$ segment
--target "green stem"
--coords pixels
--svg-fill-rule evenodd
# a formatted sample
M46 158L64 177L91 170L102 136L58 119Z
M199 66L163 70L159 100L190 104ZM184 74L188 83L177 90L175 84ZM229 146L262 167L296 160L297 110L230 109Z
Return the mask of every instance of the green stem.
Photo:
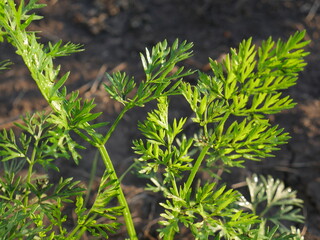
M82 231L79 231L76 237L76 239L80 239L83 235L87 229L88 228L84 227L80 230Z
M119 114L116 119L113 123L112 125L103 139L102 142L103 146L106 143L116 128L120 121L123 117L126 112L131 108L132 108L132 106L129 102L129 104L125 106Z
M141 98L139 99L138 93L122 110L117 117L110 128L105 136L102 141L102 144L106 144L106 143L111 136L114 131L118 125L120 121L123 117L127 111L136 106L140 106L138 102L142 100ZM144 104L153 100L157 98L158 97L149 97L151 98L147 99L144 98L143 104Z
M124 208L123 210L123 214L127 228L128 233L131 240L138 240L130 211L129 207L123 192L121 188L119 188L118 193L118 198L117 196L120 205ZM120 184L119 180L116 174L114 167L107 151L104 145L99 145L98 149L101 155L103 161L106 167L111 173L110 179L115 180Z
M190 189L196 175L200 167L203 160L207 153L210 148L210 145L204 147L198 157L192 169L190 174L184 187L184 193L188 193L189 189ZM174 228L171 227L169 231L169 233L164 236L164 240L173 240L175 235L175 231ZM185 197L184 195L183 197ZM176 215L175 217L177 217Z
M29 162L28 173L26 180L26 183L30 184L31 180L32 173L33 171L33 167L34 163L32 161L30 164ZM30 190L27 190L25 193L24 204L26 208L28 206L28 202L29 200L28 195L30 194Z
M78 129L73 129L73 131L79 135L82 139L89 143L93 146L95 146L98 144L92 140L84 134Z
M33 167L35 163L36 154L38 146L39 140L36 140L34 144L33 150L31 156L28 161L28 156L27 158L28 164L29 162L28 172L27 176L26 181L27 184L31 184L31 178L33 171ZM30 192L26 190L24 202L26 207L28 204L28 196Z
M171 226L169 233L168 234L164 236L164 240L173 240L174 238L175 232Z
M70 239L73 238L76 233L78 237L74 238L76 239L80 239L83 234L86 230L87 228L83 225L76 224L78 225L68 234L68 238L66 239ZM81 231L79 232L78 232L81 227L82 227Z
M204 131L204 135L205 139L208 139L209 137L207 123L208 125L207 120L207 116L208 112L207 109L204 113L204 123L205 123L203 127Z
M139 163L137 162L135 162L129 166L126 170L119 178L119 182L122 182L123 178Z
M30 183L31 182L31 178L33 170L33 166L34 164L32 161L30 164L29 162L28 173L26 180L26 183Z
M27 183L30 183L31 179L32 172L33 170L33 166L35 162L36 154L39 142L39 138L37 139L36 139L34 144L32 153L31 157L28 162L29 162L28 174L27 179Z
M265 208L259 215L261 218L265 218L264 217L267 213L273 206L272 204L267 204L267 206ZM256 207L253 209L257 209L257 205Z
M92 163L92 167L91 169L89 181L87 189L88 189L86 194L84 206L86 206L88 202L90 197L90 193L91 193L94 180L96 175L97 169L97 165L99 157L99 154L97 150L96 152Z
M156 99L160 96L151 97L147 98L142 98L144 99L139 98L138 93L122 110L117 117L110 128L105 136L102 141L102 144L106 144L106 143L111 136L114 131L118 125L120 121L123 117L127 111L136 106L141 106L141 105Z
M203 160L207 153L210 148L210 145L209 145L205 147L204 147L198 157L193 167L185 185L184 189L186 193L188 192L191 186L198 171L200 167Z

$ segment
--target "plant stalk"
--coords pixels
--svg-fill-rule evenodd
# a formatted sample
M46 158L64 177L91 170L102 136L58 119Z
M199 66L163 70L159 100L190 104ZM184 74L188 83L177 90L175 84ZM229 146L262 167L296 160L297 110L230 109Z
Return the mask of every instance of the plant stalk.
M31 179L33 171L33 167L35 163L36 154L39 141L40 140L36 140L34 144L34 148L32 152L31 158L28 159L30 160L27 160L29 164L27 178L26 177L26 182L27 184L31 184ZM25 194L25 197L24 201L26 207L28 205L29 197L28 197L30 192L28 190Z
M196 161L191 171L184 188L185 191L183 192L188 192L192 184L197 173L198 172L202 162L207 153L210 148L210 145L208 145L203 148Z
M171 229L170 227L170 230L168 234L164 236L164 240L173 240L174 238L175 232L172 227Z
M120 121L128 110L133 107L131 106L133 105L129 104L125 106L119 114L116 119L113 123L112 125L105 136L102 141L102 144L106 144L106 143L118 125Z
M191 171L186 183L184 187L184 193L188 193L189 189L190 189L196 175L200 167L203 160L207 153L210 148L210 145L204 147L198 157ZM173 228L170 228L170 230L168 234L164 236L164 240L173 240L175 235L175 232ZM183 197L185 197L184 195ZM177 217L176 215L175 217Z
M121 188L118 189L118 194L117 198L119 202L120 205L124 208L123 210L123 214L127 228L128 233L131 240L138 240L133 222L129 207L123 192ZM111 160L107 151L104 145L99 145L98 149L101 155L103 161L106 167L111 173L110 177L112 180L116 180L120 185L120 183Z

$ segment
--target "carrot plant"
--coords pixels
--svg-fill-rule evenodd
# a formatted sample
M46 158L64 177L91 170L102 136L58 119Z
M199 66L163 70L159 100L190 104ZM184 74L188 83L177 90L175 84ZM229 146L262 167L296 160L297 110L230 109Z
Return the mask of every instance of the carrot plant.
M285 225L284 222L304 222L301 213L302 202L290 188L286 188L282 182L273 178L255 175L247 179L249 197L245 198L240 192L221 184L215 170L233 167L244 167L245 160L259 161L263 158L272 156L272 152L290 138L281 128L270 123L267 116L294 107L293 100L281 92L295 84L299 73L305 66L304 57L308 54L302 49L309 43L303 39L306 32L297 32L286 41L273 41L271 37L262 43L260 47L253 45L251 39L245 40L220 63L210 59L211 74L182 68L178 64L192 55L192 43L175 41L170 47L165 40L140 55L146 79L138 82L124 73L107 74L108 82L105 86L106 93L124 105L115 121L109 125L105 122L96 123L101 114L94 111L94 100L82 100L77 91L68 93L65 83L69 76L69 72L62 75L59 66L54 65L55 58L82 51L81 45L58 42L45 45L38 42L37 32L27 30L30 23L42 18L31 11L45 6L36 0L23 1L1 0L0 5L0 40L10 43L23 60L43 96L52 109L49 114L37 113L23 117L23 124L15 123L23 132L16 136L13 130L3 130L0 134L0 150L2 173L0 180L0 239L80 239L86 234L103 240L119 230L119 216L123 216L129 239L138 239L127 201L120 185L120 181L105 146L124 115L133 108L140 107L151 101L158 101L157 107L137 126L144 137L133 141L133 148L138 157L135 162L137 175L150 179L146 190L161 193L166 200L160 204L163 208L158 237L169 240L174 239L183 227L188 228L195 239L303 239L298 229ZM82 146L78 139L82 139L97 149L105 167L95 199L91 207L85 204L85 189L71 178L62 178L57 182L51 182L47 175L36 173L35 166L59 171L56 160L71 159L80 164ZM186 100L193 112L191 117L171 119L169 115L170 99L175 94ZM72 227L66 223L69 217L63 211L66 204L74 206L76 221ZM184 132L187 122L192 122L199 130L192 136ZM201 170L209 171L211 177L204 181L196 177ZM185 82L184 77L198 74L196 85ZM5 60L0 63L2 71L9 66L9 62ZM107 219L102 223L97 220L102 218Z

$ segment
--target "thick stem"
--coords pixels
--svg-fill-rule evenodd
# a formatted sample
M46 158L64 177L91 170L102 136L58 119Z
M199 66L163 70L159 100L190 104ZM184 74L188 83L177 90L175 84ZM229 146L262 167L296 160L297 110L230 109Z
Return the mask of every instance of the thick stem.
M123 210L123 214L127 228L128 233L131 240L138 240L133 222L129 207L123 192L121 188L119 188L118 193L118 198L117 196L120 205L124 208ZM106 167L111 173L110 179L115 180L120 184L120 183L114 168L108 153L104 145L102 145L98 147L100 153L103 161Z

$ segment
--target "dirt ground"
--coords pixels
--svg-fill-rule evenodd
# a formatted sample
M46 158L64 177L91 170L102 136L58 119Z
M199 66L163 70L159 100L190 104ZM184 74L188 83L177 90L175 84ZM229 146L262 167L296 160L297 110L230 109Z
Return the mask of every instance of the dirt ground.
M294 109L275 116L270 116L272 120L286 129L292 137L288 145L282 147L281 151L277 152L275 158L267 159L260 163L249 163L246 169L239 174L232 174L227 178L236 183L244 180L247 175L253 172L271 174L284 180L287 185L298 190L300 196L305 202L306 227L301 226L306 234L306 239L320 239L320 70L319 66L320 36L320 0L312 0L160 0L42 0L49 6L39 11L45 18L33 24L32 29L41 31L42 42L62 40L83 44L86 51L57 60L64 72L70 70L72 74L68 84L69 90L79 89L85 98L95 97L100 111L104 112L104 118L111 122L121 106L113 101L99 88L98 84L105 71L110 72L120 70L125 71L139 79L143 78L142 68L138 53L160 41L166 39L170 42L177 38L195 43L194 56L184 64L194 68L199 68L204 71L208 70L208 57L219 59L232 47L236 47L242 39L252 36L254 42L258 44L269 36L286 39L297 30L307 29L306 39L311 40L308 50L311 54L307 58L308 65L300 77L298 84L288 91L298 104ZM10 69L2 73L0 81L0 128L7 128L24 113L43 109L47 107L26 69L11 47L6 44L0 44L1 60L9 58L15 63ZM155 211L157 197L143 191L143 182L132 175L124 180L124 189L130 200L141 239L153 239L152 230ZM120 175L132 161L131 141L137 133L131 130L136 127L137 120L145 115L144 108L129 113L119 127L108 147ZM85 156L79 167L72 165L65 167L63 173L77 176L81 179L88 181L90 164L94 152L86 151ZM185 106L175 102L174 106L176 115L189 113Z

